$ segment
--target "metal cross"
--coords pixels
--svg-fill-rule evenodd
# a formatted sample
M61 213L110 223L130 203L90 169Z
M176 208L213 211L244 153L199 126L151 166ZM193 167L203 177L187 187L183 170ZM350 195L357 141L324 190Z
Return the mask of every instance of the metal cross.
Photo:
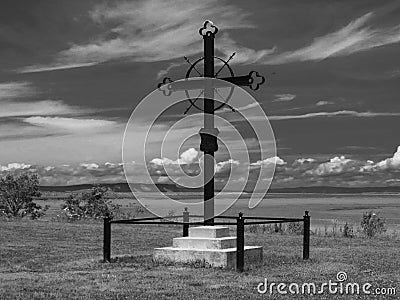
M200 131L201 140L200 149L204 154L204 225L214 225L214 154L218 149L217 136L219 132L214 126L214 111L227 104L218 105L215 108L214 101L214 91L215 87L204 86L204 80L199 80L197 88L196 87L196 80L190 82L190 88L183 82L178 82L174 83L170 78L166 77L157 87L163 91L163 94L169 96L173 91L194 89L201 87L202 91L194 101L189 95L188 97L191 104L185 113L193 106L204 111L204 126ZM183 57L191 65L186 74L186 78L190 77L191 71L195 71L200 76L211 78L216 78L240 86L245 86L249 87L253 90L257 90L261 84L265 83L265 78L255 71L251 71L248 75L240 76L234 76L233 71L228 64L230 60L234 57L235 53L226 61L218 57L214 56L214 39L219 29L210 21L205 21L204 25L198 31L203 38L204 44L204 56L193 63L191 63L187 57ZM228 68L231 75L230 77L217 78L224 67ZM215 74L214 65L214 60L218 60L224 64L219 69ZM204 61L204 67L203 74L195 67L200 61ZM204 99L204 105L202 109L196 105L196 100L201 97Z

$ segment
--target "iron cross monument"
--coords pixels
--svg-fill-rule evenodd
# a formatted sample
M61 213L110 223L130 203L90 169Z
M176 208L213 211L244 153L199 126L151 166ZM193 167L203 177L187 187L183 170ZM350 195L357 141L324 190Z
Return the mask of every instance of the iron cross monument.
M196 102L199 97L193 100L186 92L190 105L185 114L192 106L204 112L204 126L199 132L201 139L200 149L204 154L204 225L214 225L214 169L215 167L214 154L218 149L217 136L219 132L214 126L214 112L218 109L227 104L225 103L215 105L214 94L214 87L206 83L202 82L203 88L201 95L203 95L203 107L199 107ZM214 55L214 39L219 29L210 21L205 21L204 25L198 31L203 38L204 44L204 56L195 61L193 64L186 58L184 59L191 65L186 74L186 78L190 77L193 70L201 77L215 78L240 86L246 86L253 90L257 90L266 80L258 72L252 71L247 75L241 76L234 76L233 71L228 63L235 56L234 52L227 61ZM168 84L168 91L162 90L165 95L177 90L186 90L190 89L184 83L180 82L174 85L171 79L167 77L157 87L161 89ZM231 76L227 77L218 77L224 67L228 69ZM195 67L201 62L203 62L203 74ZM216 73L215 71L215 60L222 65Z

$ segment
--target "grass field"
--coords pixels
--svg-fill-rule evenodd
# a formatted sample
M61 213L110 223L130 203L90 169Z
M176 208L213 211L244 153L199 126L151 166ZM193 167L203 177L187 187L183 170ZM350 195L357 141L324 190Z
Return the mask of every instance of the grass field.
M301 259L301 236L294 236L275 234L246 234L246 244L264 245L264 261L262 265L248 267L242 275L233 271L185 266L154 265L151 259L152 248L170 245L172 238L181 235L181 228L177 226L155 226L150 227L123 225L113 225L113 257L120 257L115 263L102 263L102 223L84 223L76 224L27 220L23 221L1 222L0 299L263 299L257 292L257 285L266 277L269 282L313 282L320 283L335 279L338 272L342 271L348 274L349 281L361 283L369 282L375 287L399 287L400 277L400 241L388 239L330 238L312 236L311 241L311 258L308 262ZM320 295L318 299L343 299L344 295ZM276 299L287 299L300 297L276 295Z
M302 246L302 236L284 234L246 233L246 244L264 246L264 262L259 265L248 265L242 274L231 271L184 265L157 265L152 262L152 248L171 245L173 237L181 236L181 227L172 225L154 225L146 227L142 225L113 225L112 234L112 256L117 259L112 263L101 263L103 230L101 222L84 222L72 223L52 221L59 210L59 201L54 201L46 217L42 220L1 220L0 249L0 299L180 299L286 299L311 298L306 295L280 295L276 292L272 295L259 295L256 286L266 278L271 282L300 283L313 282L317 285L331 280L336 282L336 274L341 271L347 273L349 282L363 284L367 282L372 284L371 292L377 287L389 288L396 287L399 295L400 283L400 240L385 236L371 239L334 237L311 236L311 249L310 260L306 261L301 260ZM327 293L311 297L317 299L398 299L399 296L357 295L331 295Z

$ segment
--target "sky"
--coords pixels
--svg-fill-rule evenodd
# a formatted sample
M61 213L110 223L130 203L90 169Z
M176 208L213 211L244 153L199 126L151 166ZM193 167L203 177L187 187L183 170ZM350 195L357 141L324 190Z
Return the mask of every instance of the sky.
M276 153L260 161L255 154L247 163L228 155L221 144L216 159L217 182L224 184L231 173L240 182L259 165L275 164L276 172L271 186L284 187L325 185L336 186L387 186L400 185L400 141L397 134L400 127L400 1L379 1L365 0L331 1L309 0L301 1L279 0L252 1L182 0L112 1L68 1L64 0L20 1L3 0L0 6L0 174L27 171L38 172L42 185L67 185L83 183L123 182L122 140L128 119L139 102L156 88L165 75L175 80L183 78L189 66L184 56L194 61L202 56L202 38L197 32L205 20L212 20L219 28L215 41L216 55L224 59L236 53L230 64L236 75L248 74L251 69L265 75L266 83L257 91L246 90L258 101L268 118L276 141ZM167 145L164 157L152 147L146 152L147 168L155 182L170 182L164 168L183 173L199 174L199 136L191 136L182 145L177 153L172 153L172 146ZM161 138L169 127L183 117L185 106L177 105L167 112L152 129L154 141ZM133 155L131 181L146 182L146 177L133 166L143 154L143 146L130 141ZM232 121L243 133L250 153L256 152L257 143L243 122ZM173 140L185 139L191 128L201 129L200 119L198 123L184 124L173 133ZM145 131L138 122L135 132L140 137Z

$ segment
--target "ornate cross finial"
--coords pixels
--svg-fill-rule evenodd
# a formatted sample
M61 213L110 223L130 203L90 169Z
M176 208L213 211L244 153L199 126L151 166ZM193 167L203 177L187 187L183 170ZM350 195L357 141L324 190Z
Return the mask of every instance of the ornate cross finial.
M204 36L202 37L214 35L218 32L218 28L214 25L212 21L206 20L203 25L199 30L200 35Z
M169 84L173 82L174 81L170 79L172 78L166 77L165 77L162 82L157 85L158 90L162 91L163 95L166 96L170 96L172 92L171 92L169 88L168 89Z
M249 85L250 83L250 88L253 90L258 90L260 85L262 85L265 81L265 77L261 75L256 71L251 71L249 74L250 80Z

